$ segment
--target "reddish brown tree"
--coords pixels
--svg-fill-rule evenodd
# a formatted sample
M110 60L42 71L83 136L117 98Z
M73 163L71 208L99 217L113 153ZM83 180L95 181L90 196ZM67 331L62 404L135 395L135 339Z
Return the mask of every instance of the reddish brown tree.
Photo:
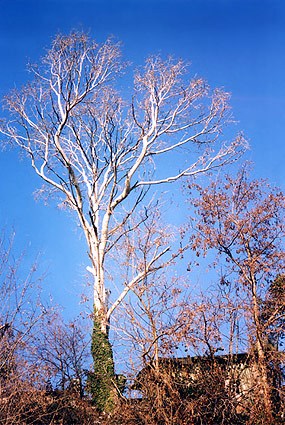
M248 333L247 338L251 354L255 357L259 372L257 413L260 418L254 417L254 423L275 423L273 417L273 407L271 401L272 389L267 367L267 334L275 325L278 332L278 322L284 314L284 308L280 294L276 292L277 298L267 320L262 320L263 303L268 296L268 291L275 277L284 273L285 265L284 240L285 230L284 218L285 208L285 196L280 189L271 188L267 182L262 180L256 180L250 181L247 173L244 168L235 179L229 175L223 180L217 180L205 189L198 186L199 197L193 201L197 215L196 230L191 239L193 248L198 256L203 252L205 256L213 249L218 255L216 262L223 270L222 283L226 285L232 283L242 301Z

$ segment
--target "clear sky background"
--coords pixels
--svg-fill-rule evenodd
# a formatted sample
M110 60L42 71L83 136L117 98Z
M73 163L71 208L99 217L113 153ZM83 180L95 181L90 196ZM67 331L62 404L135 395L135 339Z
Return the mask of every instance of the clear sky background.
M103 41L110 35L121 41L124 57L136 65L142 64L147 55L158 53L174 55L192 63L191 72L204 76L212 87L223 87L232 94L231 103L234 115L238 122L236 130L243 130L251 145L251 150L246 157L255 162L255 176L266 178L285 189L285 147L284 138L285 116L285 0L0 0L0 98L15 87L19 87L29 79L26 67L28 61L37 62L57 32L68 33L74 29L87 31L99 41ZM15 229L17 250L27 249L27 265L37 254L41 252L41 269L47 271L45 284L56 300L64 306L68 316L79 311L77 295L84 280L86 261L84 243L74 221L63 212L34 201L33 193L40 183L24 159L19 159L18 153L10 151L0 151L0 228Z

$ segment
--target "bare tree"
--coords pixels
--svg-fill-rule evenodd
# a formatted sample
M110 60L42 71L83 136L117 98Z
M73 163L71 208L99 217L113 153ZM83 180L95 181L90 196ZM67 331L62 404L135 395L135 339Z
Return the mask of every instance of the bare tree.
M86 384L87 372L89 368L91 359L89 347L90 345L90 336L86 326L79 318L66 323L58 312L53 313L55 314L50 314L44 322L42 331L35 343L34 360L46 369L47 380L54 388L63 392L73 387L77 390L78 396L83 397Z
M15 255L14 235L9 236L3 231L0 236L0 425L32 424L45 425L54 423L71 424L92 424L98 417L97 411L81 398L82 385L84 380L84 373L83 369L88 361L86 334L83 327L76 321L67 324L63 322L56 308L43 301L41 290L41 282L42 278L37 271L37 263L27 268L21 254L17 259ZM47 385L49 381L54 385L61 385L61 391L48 391Z
M273 281L275 277L284 273L285 262L284 243L284 229L285 197L281 190L270 187L267 182L259 180L250 181L244 168L236 179L229 176L223 181L215 181L208 188L199 190L199 197L193 202L196 207L198 218L196 225L197 232L193 234L192 245L198 256L202 252L207 253L211 250L215 250L218 254L218 265L223 269L222 285L231 285L239 299L239 304L244 313L244 320L247 327L247 341L252 356L256 358L256 362L259 372L259 381L257 385L256 410L252 408L253 423L276 423L273 417L272 392L272 380L268 371L268 364L275 361L273 356L268 357L268 337L274 328L277 333L282 332L281 320L284 316L284 291L281 284L276 293L277 298L272 297ZM280 355L275 352L276 360L280 361Z
M226 340L231 338L232 324L226 326L232 307L230 300L222 298L220 293L209 292L207 296L202 295L200 300L193 301L193 295L186 296L182 281L163 276L164 270L162 274L155 274L149 282L141 283L134 291L135 295L126 305L118 326L123 326L120 344L124 340L129 341L130 364L127 371L131 380L131 397L141 395L142 399L129 403L128 398L121 400L120 410L116 414L126 423L132 419L134 423L151 424L161 423L174 425L186 424L245 424L248 394L245 390L242 395L238 392L241 388L240 379L244 371L243 366L239 369L235 354L219 355Z
M41 399L42 395L38 385L39 370L37 366L29 361L31 352L41 323L47 311L42 302L40 291L40 277L38 276L36 263L26 270L23 264L23 256L15 257L14 234L8 237L4 230L0 236L0 423L8 425L21 423L24 414L28 417L35 413L36 408L32 406L32 400Z
M26 152L36 173L47 185L39 191L58 195L63 206L75 211L86 240L90 262L88 269L93 276L95 321L99 323L98 330L107 336L111 315L129 291L153 271L161 258L169 251L168 247L155 251L143 270L139 270L131 280L123 283L123 288L108 306L106 291L106 261L119 239L132 229L125 226L139 204L145 200L150 187L177 181L186 176L195 176L234 161L244 150L246 143L240 134L231 143L223 139L223 126L230 118L228 103L229 95L221 90L211 91L202 78L187 78L187 68L183 62L155 57L148 59L144 68L136 72L134 78L134 93L131 100L122 98L115 89L115 81L125 66L121 63L119 46L109 40L100 46L83 34L73 33L68 36L57 36L40 67L30 66L35 79L20 91L15 91L6 98L6 105L11 114L10 121L0 129L12 142ZM165 161L169 161L169 166L165 168Z
M0 237L0 345L0 395L9 379L10 374L14 372L17 367L17 357L19 352L24 352L29 345L33 343L35 334L39 324L46 313L46 309L43 305L40 295L40 279L37 275L36 271L37 267L36 263L24 273L22 262L22 256L15 260L13 252L14 235L7 237L3 231Z

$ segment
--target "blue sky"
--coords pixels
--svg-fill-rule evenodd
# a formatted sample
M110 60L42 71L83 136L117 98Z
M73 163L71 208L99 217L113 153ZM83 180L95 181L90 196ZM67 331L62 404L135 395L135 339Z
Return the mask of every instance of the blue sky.
M124 57L135 64L142 64L147 56L154 53L170 54L192 62L191 71L205 77L212 87L223 87L232 94L231 103L234 115L238 122L235 128L243 130L252 145L247 157L255 161L255 176L269 178L271 182L284 188L285 169L284 165L285 153L284 133L285 113L285 2L280 0L51 0L0 0L0 98L12 88L19 87L28 80L29 75L26 71L26 63L38 61L57 32L67 33L74 29L85 30L100 42L110 35L121 41ZM68 315L79 310L77 294L84 281L85 259L85 246L74 221L63 212L34 201L33 193L40 183L25 160L12 151L0 151L0 213L1 227L15 228L18 250L27 248L27 263L40 252L42 270L47 270L46 285L56 300L64 306Z

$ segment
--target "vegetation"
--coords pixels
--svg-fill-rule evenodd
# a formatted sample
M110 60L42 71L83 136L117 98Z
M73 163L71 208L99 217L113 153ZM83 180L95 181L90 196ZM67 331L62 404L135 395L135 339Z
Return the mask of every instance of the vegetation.
M89 375L89 383L94 403L99 410L109 412L113 410L116 394L115 395L114 384L116 379L115 374L113 356L112 348L107 335L101 331L100 322L94 321L91 347L91 351L94 362L94 372ZM114 392L109 392L111 387Z
M129 101L117 92L117 81L126 66L122 61L119 46L111 41L98 45L84 34L74 33L68 36L58 36L39 67L31 66L34 80L20 91L15 91L5 99L9 117L0 127L3 137L26 153L35 172L46 183L42 191L76 216L86 241L93 291L93 313L89 319L78 319L65 323L56 306L45 305L38 287L37 267L32 265L25 278L20 262L12 257L12 238L1 237L0 291L0 424L55 424L232 425L277 425L284 421L285 396L284 392L285 276L284 226L285 194L262 180L251 180L245 165L237 175L214 174L214 170L237 161L247 145L240 134L229 143L222 139L223 128L230 120L228 94L218 90L211 91L203 79L190 77L183 62L153 57L147 60L144 68L134 74L134 93ZM189 205L189 218L179 231L164 223L164 191L154 193L152 188L182 180ZM115 361L118 355L124 356L124 376L116 374ZM208 183L197 185L199 175L211 171L214 178ZM204 284L199 288L197 276L203 274ZM207 269L212 283L208 286ZM163 166L170 159L168 168Z

